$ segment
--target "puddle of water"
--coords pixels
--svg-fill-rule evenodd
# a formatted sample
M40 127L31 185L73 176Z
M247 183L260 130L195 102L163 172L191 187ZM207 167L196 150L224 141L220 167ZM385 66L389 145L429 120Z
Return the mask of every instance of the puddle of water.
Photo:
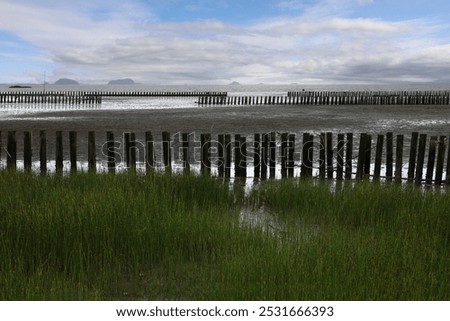
M294 221L290 220L288 221L283 219L275 212L265 206L261 206L257 208L253 208L252 206L245 206L241 208L239 219L239 223L241 227L256 229L258 229L271 236L276 237L281 241L296 242L304 242L310 241L319 234L320 230L318 226L310 226L302 225L300 219Z

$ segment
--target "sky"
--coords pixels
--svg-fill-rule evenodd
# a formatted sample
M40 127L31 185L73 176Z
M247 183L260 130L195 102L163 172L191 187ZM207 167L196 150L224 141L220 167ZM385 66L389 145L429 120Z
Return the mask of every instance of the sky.
M353 84L450 83L450 0L204 0L0 0L0 83L42 83L44 75L49 83L61 78L71 78L83 83L103 84L113 79L130 78L140 83L155 85L206 84L226 84L235 81L245 84Z

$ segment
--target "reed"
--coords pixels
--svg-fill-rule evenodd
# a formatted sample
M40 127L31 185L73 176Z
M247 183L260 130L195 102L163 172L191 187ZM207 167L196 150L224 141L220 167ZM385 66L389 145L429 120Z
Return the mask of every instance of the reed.
M303 181L286 180L265 183L246 198L238 185L232 190L221 180L207 176L148 174L84 174L44 176L6 171L0 173L0 255L0 299L5 300L366 300L449 300L450 220L448 213L450 199L448 193L421 192L417 189L404 189L397 186L360 183L330 190L329 186ZM253 214L263 212L273 218L253 227L241 217L243 208Z

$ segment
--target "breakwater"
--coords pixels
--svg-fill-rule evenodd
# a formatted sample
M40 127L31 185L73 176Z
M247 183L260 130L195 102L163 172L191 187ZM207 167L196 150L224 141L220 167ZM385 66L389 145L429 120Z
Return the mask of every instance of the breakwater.
M354 91L350 92L344 91L298 91L296 92L288 92L287 95L277 96L270 95L248 96L209 96L199 97L198 105L277 105L281 104L288 105L450 105L450 91Z

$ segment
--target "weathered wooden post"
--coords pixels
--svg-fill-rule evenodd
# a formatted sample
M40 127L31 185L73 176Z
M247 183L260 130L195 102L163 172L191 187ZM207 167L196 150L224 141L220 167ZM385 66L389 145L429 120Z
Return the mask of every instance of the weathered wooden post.
M131 133L129 132L127 132L123 134L124 136L124 143L125 153L126 163L126 167L128 170L131 166L131 157L130 153L131 137Z
M232 148L231 135L227 134L225 136L225 178L230 178L231 176L231 171L232 153Z
M47 173L47 143L46 132L42 130L40 132L40 150L39 154L40 160L40 171L41 175L46 175Z
M334 157L333 152L333 135L331 132L327 132L326 135L326 151L327 157L326 155L327 163L326 167L327 171L327 178L329 179L333 179L333 171L334 173L333 160Z
M372 145L372 135L367 135L366 138L365 154L364 175L367 178L371 177L370 176L371 159Z
M106 137L107 143L106 141L107 147L107 161L108 173L113 174L115 174L116 165L114 148L115 148L114 134L111 130L106 133Z
M32 162L32 151L31 132L27 131L25 132L24 133L24 168L26 172L31 172Z
M387 180L388 182L392 181L393 175L393 134L392 132L388 132L386 136L386 174Z
M345 137L344 134L338 134L337 141L338 139L337 152L337 164L336 179L339 180L343 180L344 159Z
M136 135L133 131L130 135L129 149L130 161L131 168L130 168L132 172L136 173L137 166L136 161L137 160L136 153Z
M241 136L240 139L240 148L241 160L239 166L240 164L240 173L242 178L245 179L247 178L247 145L246 138L245 136Z
M364 175L364 169L366 161L366 154L365 150L366 148L367 134L365 133L361 133L360 138L359 149L358 156L357 171L356 175L357 179L363 179Z
M170 133L168 132L164 132L162 133L163 147L163 156L166 174L167 174L171 175L172 171L171 162L171 155L170 140L171 142Z
M450 186L450 147L449 145L447 159L446 177L446 185L449 186ZM448 137L447 143L449 144L450 142L450 134Z
M410 146L409 166L408 169L408 182L411 183L414 181L414 177L416 164L417 147L419 135L418 132L413 132L412 134Z
M182 136L182 153L183 173L185 174L189 174L190 172L189 152L189 136L187 133L183 133Z
M225 143L224 134L219 134L218 137L218 151L217 149L218 155L217 159L218 175L220 177L224 177L225 170L225 166L224 151Z
M383 149L384 139L384 135L378 135L377 139L376 150L375 160L374 177L374 181L379 181L380 179L381 168Z
M150 130L145 132L146 152L146 174L150 174L154 169L154 143L153 136Z
M259 179L261 171L261 138L260 134L255 134L254 137L254 145L253 160L254 174L254 178L255 180Z
M202 174L207 175L211 175L211 157L210 153L211 145L211 134L201 134L201 149L202 153L201 158L201 170Z
M281 136L281 151L280 155L281 165L281 176L282 178L286 178L287 176L287 149L288 133L282 133Z
M346 151L345 162L345 179L351 179L352 177L352 172L353 152L353 133L347 133Z
M56 172L57 174L61 174L63 171L63 142L62 131L57 131L56 134L56 144L55 142L56 155L55 159L56 165Z
M270 174L270 178L276 179L276 134L275 132L271 132L270 134L269 149L269 162Z
M77 132L73 131L70 131L69 134L69 142L70 160L71 168L70 170L72 174L77 172Z
M313 151L314 146L313 143L314 137L313 135L308 133L304 133L303 136L302 156L301 169L301 178L312 178L313 164L313 155L314 149Z
M266 180L267 178L267 167L268 163L269 147L269 135L267 134L263 134L262 136L261 161L261 180Z
M430 139L429 153L427 166L426 179L426 183L428 184L432 184L433 180L433 176L435 163L436 158L437 140L438 140L437 136L432 136Z
M16 132L14 131L8 131L7 152L7 169L10 170L16 170L17 166L17 149Z
M438 154L437 158L436 169L435 184L437 185L441 185L443 180L442 181L443 176L444 164L446 145L445 142L446 138L445 136L441 136L439 137L438 148ZM449 170L447 167L447 171Z
M96 155L95 136L95 132L93 131L89 131L88 134L88 171L95 174L96 172Z
M402 135L397 135L396 150L396 155L395 176L395 182L399 185L402 181L402 176L403 158L403 154L404 136Z
M326 135L325 133L321 133L320 136L319 155L319 179L323 180L325 179L326 165Z
M416 185L420 185L422 181L423 171L424 161L425 157L426 145L427 134L421 134L419 138L419 142L418 155L417 163L416 176L415 181Z
M294 134L290 134L288 137L288 157L287 161L288 173L288 177L293 178L294 176L295 162L294 158L295 152L295 136Z
M235 167L235 178L237 178L241 177L240 164L241 160L240 145L240 135L238 134L235 135L234 148L234 156Z

